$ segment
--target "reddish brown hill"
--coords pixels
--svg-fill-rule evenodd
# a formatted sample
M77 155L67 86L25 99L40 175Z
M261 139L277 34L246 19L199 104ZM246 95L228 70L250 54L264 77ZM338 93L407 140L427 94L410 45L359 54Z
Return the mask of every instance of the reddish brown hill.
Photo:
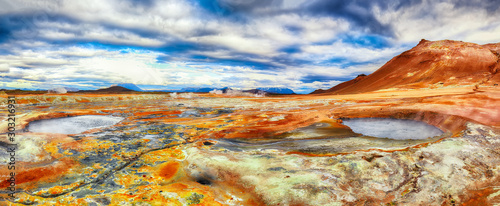
M451 40L433 41L422 40L417 46L395 57L375 72L363 78L359 78L340 84L330 89L315 93L338 94L348 94L374 91L383 89L398 88L432 88L438 86L465 85L474 85L478 84L492 86L499 83L500 79L499 75L495 75L500 71L500 43L494 44L479 45L477 44Z
M140 93L120 86L112 86L108 88L106 88L95 90L81 90L76 93L99 93L110 94L127 93Z
M356 78L339 84L327 90L320 89L316 90L310 94L318 94L325 93L329 93L329 91L338 91L350 86L354 84L367 77L367 75L363 74L361 74L356 77Z

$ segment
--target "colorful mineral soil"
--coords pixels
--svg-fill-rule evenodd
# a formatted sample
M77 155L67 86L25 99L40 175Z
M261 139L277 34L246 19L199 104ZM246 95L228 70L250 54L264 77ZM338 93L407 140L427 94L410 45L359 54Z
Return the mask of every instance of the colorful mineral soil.
M500 149L499 136L498 108L491 105L500 105L500 94L495 87L486 88L480 93L465 87L461 89L449 89L394 91L383 91L364 94L344 95L269 97L230 97L207 94L193 94L191 98L176 98L165 94L131 95L110 94L103 100L89 94L64 95L66 101L56 102L62 95L23 95L19 99L44 99L43 103L18 105L19 122L16 135L19 144L16 153L18 169L16 199L9 199L6 193L2 193L3 204L10 205L228 205L324 205L361 204L404 204L413 203L435 205L481 201L489 204L500 202L498 178L500 159L496 151ZM351 123L352 118L378 117L365 123L375 125L363 126L359 132ZM56 130L36 131L37 122L56 122ZM392 131L397 137L369 135L381 129ZM75 125L84 127L83 131L62 132L58 129L74 129ZM413 136L407 137L395 131L402 129ZM8 164L7 154L1 153L2 163ZM7 167L0 170L2 176L10 175ZM0 186L7 189L9 182L3 179ZM89 102L74 101L84 98L93 100ZM390 119L388 126L379 123ZM81 123L79 118L93 121ZM2 142L6 142L6 135L2 135ZM491 104L482 104L485 99Z

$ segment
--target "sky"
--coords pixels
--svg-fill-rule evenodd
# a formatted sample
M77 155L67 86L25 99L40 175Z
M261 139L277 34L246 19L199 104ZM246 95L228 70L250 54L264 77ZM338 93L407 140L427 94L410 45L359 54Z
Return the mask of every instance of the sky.
M83 89L97 89L121 83L133 83L144 89L178 89L186 87L229 87L237 89L251 89L261 87L287 87L298 93L308 93L318 89L326 89L353 78L360 74L370 74L395 56L417 45L421 39L434 40L450 39L482 44L500 42L500 3L496 0L344 0L107 0L20 0L14 1L0 0L0 88L45 89L68 87Z

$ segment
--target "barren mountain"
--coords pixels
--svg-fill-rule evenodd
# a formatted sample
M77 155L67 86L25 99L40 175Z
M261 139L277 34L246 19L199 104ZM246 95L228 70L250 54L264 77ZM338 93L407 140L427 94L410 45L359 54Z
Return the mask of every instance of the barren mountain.
M331 91L338 91L350 86L358 82L367 77L367 75L363 74L361 74L356 77L356 78L339 84L327 90L320 89L316 90L310 94L315 94L328 93Z
M347 94L368 92L385 89L398 88L412 89L419 88L433 88L445 86L460 86L464 85L493 86L497 86L500 81L500 76L496 75L500 69L500 43L480 45L466 42L447 40L435 41L421 40L417 46L393 58L375 72L365 77L358 76L356 79L340 84L328 90L318 90L312 93L337 94Z
M121 86L111 86L111 87L94 90L81 90L77 92L80 93L98 93L111 94L128 93L136 93L136 91L131 90Z

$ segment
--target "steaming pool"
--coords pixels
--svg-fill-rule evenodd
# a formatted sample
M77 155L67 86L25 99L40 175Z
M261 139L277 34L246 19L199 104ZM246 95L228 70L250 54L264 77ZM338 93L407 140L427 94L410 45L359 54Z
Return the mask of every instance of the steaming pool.
M331 127L329 123L318 123L289 132L279 136L262 139L219 139L216 145L232 151L240 151L270 149L286 151L295 151L316 154L329 154L349 152L358 150L377 149L400 149L424 143L433 142L438 140L443 137L444 132L436 127L420 121L383 118L359 118L357 119L347 119L343 121L344 125L348 126L352 129Z
M119 117L99 115L81 115L83 116L67 117L34 121L29 123L28 131L38 133L49 133L72 134L78 134L88 130L97 128L106 127L113 125L119 122L125 118Z
M354 132L362 134L366 136L370 136L374 137L394 139L398 140L413 139L425 139L436 136L442 135L444 131L442 131L436 127L423 122L412 120L397 119L385 118L357 118L355 119L347 119L343 121L343 124L350 127Z

